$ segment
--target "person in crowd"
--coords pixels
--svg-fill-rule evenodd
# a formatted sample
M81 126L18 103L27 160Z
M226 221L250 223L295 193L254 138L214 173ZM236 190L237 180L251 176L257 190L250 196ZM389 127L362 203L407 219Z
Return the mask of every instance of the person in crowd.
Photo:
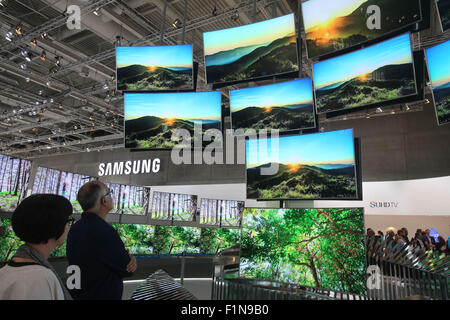
M384 235L382 231L378 230L377 233L376 237L382 242L384 241Z
M418 231L417 231L414 238L413 237L411 242L414 247L417 248L424 250L426 248L425 245L422 240L422 233ZM419 228L418 230L420 230Z
M435 246L435 251L439 253L439 254L444 253L445 253L446 249L446 243L445 239L441 236L438 236L438 241Z
M408 237L408 229L405 227L404 227L400 230L403 230L403 237L405 241L405 242L408 246L410 243L410 241Z
M430 230L428 229L426 229L425 232L427 238L432 247L434 247L436 243L436 242L435 238L430 235Z
M422 240L426 248L426 250L430 250L434 247L433 246L431 242L430 239L427 235L425 231L422 231L421 238L422 236Z
M373 229L369 228L367 230L367 237L370 238L374 237L375 235L375 233Z
M17 207L12 215L11 222L14 233L25 243L17 249L11 260L0 271L0 300L73 300L64 283L48 260L53 250L64 243L72 221L73 208L69 200L59 195L45 194L35 194L24 199Z
M77 199L83 210L81 219L73 225L68 235L67 246L67 256L69 264L79 266L81 273L81 288L70 291L74 299L79 300L121 300L123 292L123 278L132 276L136 269L136 259L128 253L116 230L104 220L113 207L112 190L100 181L91 181L81 187L77 195Z

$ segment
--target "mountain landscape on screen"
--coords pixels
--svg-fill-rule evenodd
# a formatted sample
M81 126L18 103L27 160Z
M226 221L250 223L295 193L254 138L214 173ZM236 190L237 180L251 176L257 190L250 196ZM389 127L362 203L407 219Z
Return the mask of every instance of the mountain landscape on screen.
M436 0L439 12L443 30L445 31L450 28L450 0Z
M204 33L205 59L207 83L220 83L244 80L298 71L298 60L294 16L290 14L285 16L249 25L228 29Z
M323 55L350 47L378 37L404 27L421 20L421 12L419 0L310 0L302 3L303 14L306 36L308 55L310 58ZM378 6L381 10L381 14L388 12L388 16L382 16L381 24L381 28L369 29L367 24L370 16L374 14L367 14L368 8L374 5Z
M450 65L448 62L448 58L450 55L450 40L430 48L426 49L426 54L430 78L432 86L436 112L439 124L446 124L450 123Z
M257 154L256 149L257 142L247 142L247 198L253 199L343 199L356 198L357 194L352 130L339 131L299 136L285 137L279 138L279 162L269 161L274 155L269 153L269 155ZM277 165L279 169L277 173L272 175L263 175L261 168Z
M117 89L124 91L141 91L182 90L193 89L192 45L183 45L181 46L141 47L117 47Z
M253 129L257 130L266 129L266 130L277 129L281 131L311 128L315 127L315 117L313 100L311 78L298 80L265 86L230 91L230 103L232 115L232 123L233 129Z
M172 148L177 145L184 146L179 140L172 141L172 136L177 129L183 129L190 133L189 145L193 146L194 136L194 125L197 123L202 125L203 132L209 129L221 129L221 111L220 92L201 92L197 93L155 94L127 94L125 100L125 133L126 141L125 143L127 148Z
M414 70L410 44L409 33L387 41L355 52L314 64L314 74L317 112L321 113L349 109L395 99L415 94L416 88Z

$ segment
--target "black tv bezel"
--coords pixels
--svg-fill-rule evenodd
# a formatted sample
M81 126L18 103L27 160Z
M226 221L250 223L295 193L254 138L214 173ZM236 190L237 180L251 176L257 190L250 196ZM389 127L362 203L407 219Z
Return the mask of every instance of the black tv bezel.
M123 132L124 134L123 139L123 143L124 149L130 150L130 152L151 151L171 151L175 148L143 148L131 147L127 146L126 133L125 127L126 123L125 116L125 95L142 94L154 95L159 94L174 94L172 95L188 93L192 94L208 92L216 92L220 93L220 129L216 129L221 132L223 138L224 126L224 112L222 104L222 91L212 90L214 91L200 91L178 92L158 92L154 93L146 92L128 92L124 93L124 111ZM190 149L196 151L196 150L200 151L204 151L206 147L204 145L200 148L191 145ZM222 151L224 146L224 142L222 138Z
M450 25L449 24L448 28L444 28L443 22L442 21L441 12L438 4L437 1L434 1L436 9L437 15L439 21L440 31L443 33L450 29Z
M407 33L397 36L398 37L408 34L409 35L411 56L412 62L411 61L414 76L415 92L411 94L400 97L393 99L370 103L353 107L327 111L319 112L317 104L316 89L314 85L314 95L317 115L327 115L327 117L334 116L351 113L371 108L375 106L381 106L390 105L394 104L408 101L409 102L415 100L419 94L417 79L417 69L415 65L414 53L412 43L411 37L411 33ZM346 55L342 55L342 56L330 58L330 59L323 60L313 64L312 70L313 70L312 78L314 83L314 65L322 62L339 58ZM360 50L366 49L375 45L382 44L383 42L391 40L396 38L392 38L382 42L376 43L369 46ZM358 51L354 51L346 54L351 54Z
M205 74L204 74L207 85L212 85L212 89L219 89L224 87L247 82L268 80L269 79L279 79L294 78L298 78L302 68L301 67L302 60L301 49L301 37L299 37L298 27L295 23L295 15L293 12L288 14L265 20L248 24L219 30L215 30L206 32L203 32L203 56L205 68ZM206 33L227 30L238 28L253 24L257 24L282 17L292 15L294 22L294 29L296 41L297 52L297 58L298 70L294 70L280 73L245 79L241 80L228 81L216 82L209 82L208 79L207 74L206 59L204 41L204 34Z
M313 113L314 121L314 125L310 127L290 129L286 130L280 130L279 133L282 134L287 134L295 132L301 132L317 128L318 124L318 117L316 113L315 101L314 90L314 84L312 78L308 77L286 81L259 86L232 90L229 91L229 111L231 130L240 129L238 128L233 128L233 115L231 99L231 94L232 92L257 88L263 87L267 87L275 85L284 84L296 81L304 80L309 79L311 83L312 95ZM235 135L233 131L233 136L241 136L236 134Z
M152 93L175 92L187 92L196 91L197 85L198 62L195 66L194 57L194 44L181 44L179 45L169 45L147 46L119 46L115 48L116 67L115 70L116 87L116 91L126 93L124 92L131 93ZM179 89L157 90L123 90L119 89L119 85L117 62L117 54L118 48L127 48L146 47L150 48L159 47L167 47L184 46L186 45L190 45L192 54L192 88Z
M362 200L362 177L360 145L360 138L355 138L354 131L353 127L348 129L342 129L338 130L328 131L327 132L332 132L348 130L352 129L353 142L354 158L355 162L354 175L356 191L354 198L291 198L248 198L248 189L247 166L247 153L246 155L245 182L246 180L246 200L256 200L257 202L272 201L338 201L358 201ZM314 134L327 133L325 132L319 132L315 133L310 133L302 135L286 135L278 138L290 137L295 136L300 137L306 135ZM245 137L246 145L245 151L247 152L247 144L249 140L262 140L260 139L249 139L249 137ZM266 139L270 139L268 136Z
M431 79L429 64L427 53L428 50L444 44L448 42L450 43L450 40L448 40L433 46L427 48L423 51L424 53L424 58L427 71L427 75L430 80L431 88L431 94L433 102L433 105L435 113L437 124L440 128L440 126L444 126L450 124L450 121L443 123L442 124L439 120L438 114L434 92L434 90Z
M306 49L306 57L309 59L317 59L320 61L327 60L334 57L349 53L358 49L362 49L364 48L386 40L407 32L416 32L421 30L426 27L420 27L420 24L424 22L424 8L426 8L425 2L430 0L417 0L420 13L420 18L416 21L414 21L404 26L399 27L396 29L387 32L375 38L351 45L351 46L326 53L314 56L310 56L307 43L305 37ZM302 13L301 17L302 21L302 25L304 29L306 35L306 29L303 18L304 14L303 8L303 4L312 0L307 0L301 3L301 9Z

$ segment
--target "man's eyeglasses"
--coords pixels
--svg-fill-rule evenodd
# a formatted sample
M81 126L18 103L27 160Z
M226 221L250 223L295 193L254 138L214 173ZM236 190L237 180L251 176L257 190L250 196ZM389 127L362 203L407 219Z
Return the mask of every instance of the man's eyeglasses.
M67 224L70 226L68 227L72 226L75 221L75 219L74 218L70 218L67 220Z
M113 191L115 190L111 189L103 196L106 197L109 195L111 195L115 192Z

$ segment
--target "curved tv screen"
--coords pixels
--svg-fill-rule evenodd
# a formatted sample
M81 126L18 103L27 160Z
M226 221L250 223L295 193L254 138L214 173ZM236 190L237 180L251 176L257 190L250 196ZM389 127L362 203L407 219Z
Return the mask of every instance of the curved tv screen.
M191 44L186 45L157 46L149 47L116 47L117 90L128 91L151 91L174 90L192 90L194 87L193 78L193 49Z
M450 0L436 0L437 5L439 13L443 31L445 31L450 28Z
M441 125L450 123L450 65L449 61L450 53L450 40L433 47L426 49L426 55L430 79L431 83L438 123Z
M356 108L393 100L417 94L417 90L411 44L410 35L405 34L348 54L313 64L314 81L317 113L323 113Z
M256 23L233 28L203 33L205 62L207 83L223 83L248 80L299 71L298 53L296 41L296 34L294 14L283 16Z
M221 130L221 92L217 91L210 92L168 93L127 93L124 100L125 108L125 148L155 149L169 149L176 146L189 147L193 147L195 125L201 126L202 133L210 129ZM174 141L172 138L176 132L182 131L189 134L188 139L184 139L180 143L178 138Z
M404 28L417 22L421 21L421 9L419 0L310 0L302 3L302 9L304 26L306 35L307 52L309 58L325 55L337 51L352 47Z
M230 104L232 123L232 128L245 130L252 129L258 130L263 129L269 130L276 129L281 131L298 130L306 129L315 127L315 112L314 108L312 82L310 78L303 79L269 85L230 91Z
M244 207L245 201L228 200L206 199L202 198L201 202L200 211L200 219L199 224L207 226L216 226L229 227L233 226L240 227L242 222L242 211Z
M357 199L358 195L353 129L342 130L304 135L289 136L277 138L246 140L246 161L247 199L300 199L320 200L331 199L341 200L348 199Z
M12 157L0 154L0 211L4 211L11 212L15 210L17 206L26 196L26 192L29 184L32 162L27 160Z

